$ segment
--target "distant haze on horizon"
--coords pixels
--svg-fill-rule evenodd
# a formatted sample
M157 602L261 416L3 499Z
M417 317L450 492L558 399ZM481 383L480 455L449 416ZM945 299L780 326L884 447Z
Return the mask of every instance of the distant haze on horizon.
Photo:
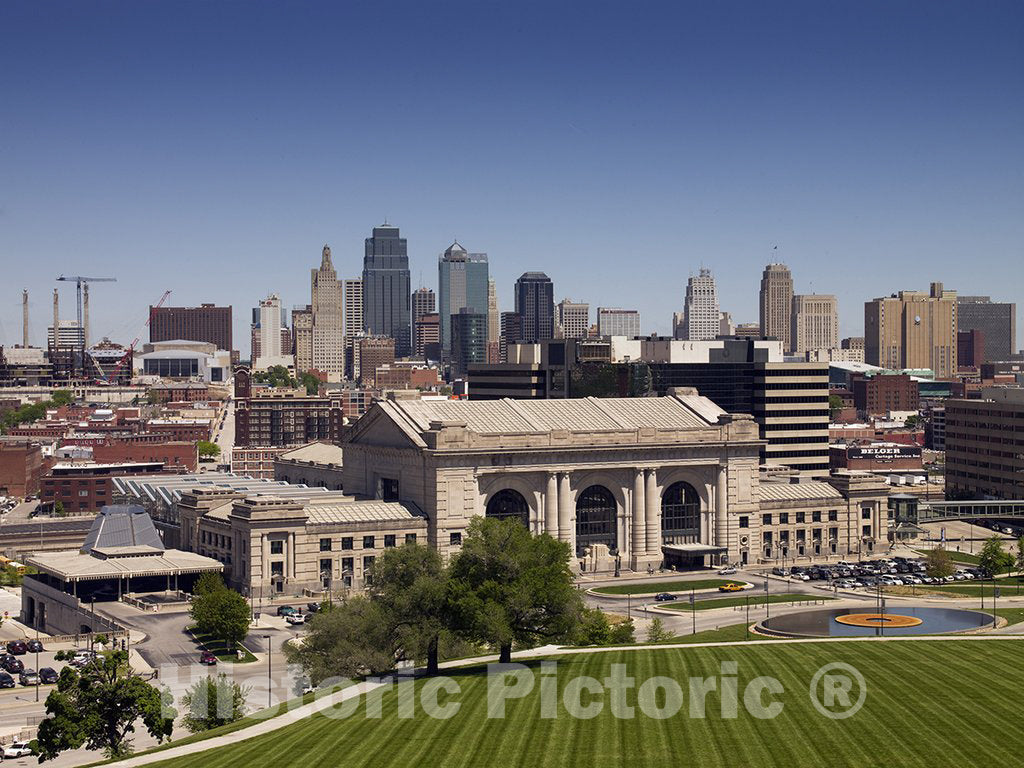
M627 4L594 4L585 13L550 3L338 6L330 3L278 4L36 2L6 5L0 13L4 114L0 150L0 345L21 343L21 288L31 292L31 343L44 346L54 286L61 286L61 319L75 318L74 290L53 280L60 274L118 278L91 288L91 336L127 343L142 332L148 306L170 288L172 305L233 304L235 345L246 355L251 308L273 291L286 307L309 304L309 274L328 243L340 278L360 275L364 238L387 218L408 239L413 286L437 287L437 258L456 237L468 251L487 252L502 311L511 309L513 283L523 271L544 271L554 280L555 297L642 311L644 333L670 334L672 311L681 311L687 278L703 265L713 269L721 307L738 323L757 321L760 272L772 260L790 266L797 292L838 295L842 336L862 335L864 300L939 282L960 293L1024 303L1024 3L871 2L843 5L800 2L658 3L639 11ZM1018 348L1024 343L1024 310L1018 312Z

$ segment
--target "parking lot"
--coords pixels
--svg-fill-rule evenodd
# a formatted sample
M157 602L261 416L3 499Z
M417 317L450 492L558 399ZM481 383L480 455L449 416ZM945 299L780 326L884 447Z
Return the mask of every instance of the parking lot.
M840 561L835 564L787 568L777 567L770 570L773 575L804 582L825 582L828 587L840 589L877 588L881 586L938 585L960 581L969 581L981 578L982 574L980 569L968 566L956 566L954 574L943 578L928 577L926 558L895 557L852 562Z

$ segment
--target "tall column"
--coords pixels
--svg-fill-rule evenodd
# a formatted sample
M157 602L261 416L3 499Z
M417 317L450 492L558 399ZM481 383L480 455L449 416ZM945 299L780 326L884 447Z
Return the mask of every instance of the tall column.
M559 539L570 544L571 556L575 557L575 516L572 509L569 482L569 473L563 471L559 476L558 501L558 523Z
M544 524L543 531L556 538L559 538L559 518L558 507L557 478L555 473L549 471L547 478L546 489L544 499Z
M727 466L720 465L717 472L715 498L715 545L729 548L731 543L728 539L728 528L727 511L728 503L727 480Z
M652 469L646 469L645 507L645 520L646 552L648 556L661 556L661 521L660 498L657 490L656 471Z
M644 470L636 468L634 478L632 504L632 523L631 556L636 557L642 555L646 550L646 511L644 503Z

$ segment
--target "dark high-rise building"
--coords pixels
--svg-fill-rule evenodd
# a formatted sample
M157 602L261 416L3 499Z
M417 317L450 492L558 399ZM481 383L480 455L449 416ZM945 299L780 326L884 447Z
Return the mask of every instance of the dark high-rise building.
M960 370L971 369L979 369L985 361L984 352L984 333L976 328L968 331L957 331L957 357Z
M470 307L479 312L487 313L489 304L488 298L489 270L487 255L483 253L469 253L456 241L439 257L439 276L438 307L441 323L441 342L443 351L450 351L452 342L451 319L465 307Z
M981 355L984 362L1008 360L1016 350L1016 304L992 302L988 296L957 296L957 330L962 332L974 330L978 330L982 333L984 345Z
M212 304L203 304L198 307L150 307L149 339L151 343L156 342L178 340L196 341L214 344L217 349L232 351L232 307L219 307Z
M363 307L364 329L368 334L392 337L395 341L395 353L398 358L411 354L410 275L406 239L400 237L398 228L385 224L372 230L372 237L365 239L365 248L363 274Z
M452 339L451 348L452 370L453 376L464 376L468 371L469 366L486 363L487 333L487 315L471 307L464 307L451 316L451 327Z
M522 317L516 312L501 312L500 317L499 358L501 362L507 362L507 352L509 344L519 343L522 338Z
M541 272L526 272L515 283L515 310L521 319L521 340L527 343L531 343L554 338L554 317L553 284L549 277Z

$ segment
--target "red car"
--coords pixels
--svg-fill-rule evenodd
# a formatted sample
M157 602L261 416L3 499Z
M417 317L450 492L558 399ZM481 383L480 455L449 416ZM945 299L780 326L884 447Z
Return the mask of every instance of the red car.
M28 650L25 642L13 640L7 643L6 647L9 654L14 655L21 655L26 654Z
M215 655L209 651L202 651L199 662L200 664L209 665L214 665L217 663L217 659Z

